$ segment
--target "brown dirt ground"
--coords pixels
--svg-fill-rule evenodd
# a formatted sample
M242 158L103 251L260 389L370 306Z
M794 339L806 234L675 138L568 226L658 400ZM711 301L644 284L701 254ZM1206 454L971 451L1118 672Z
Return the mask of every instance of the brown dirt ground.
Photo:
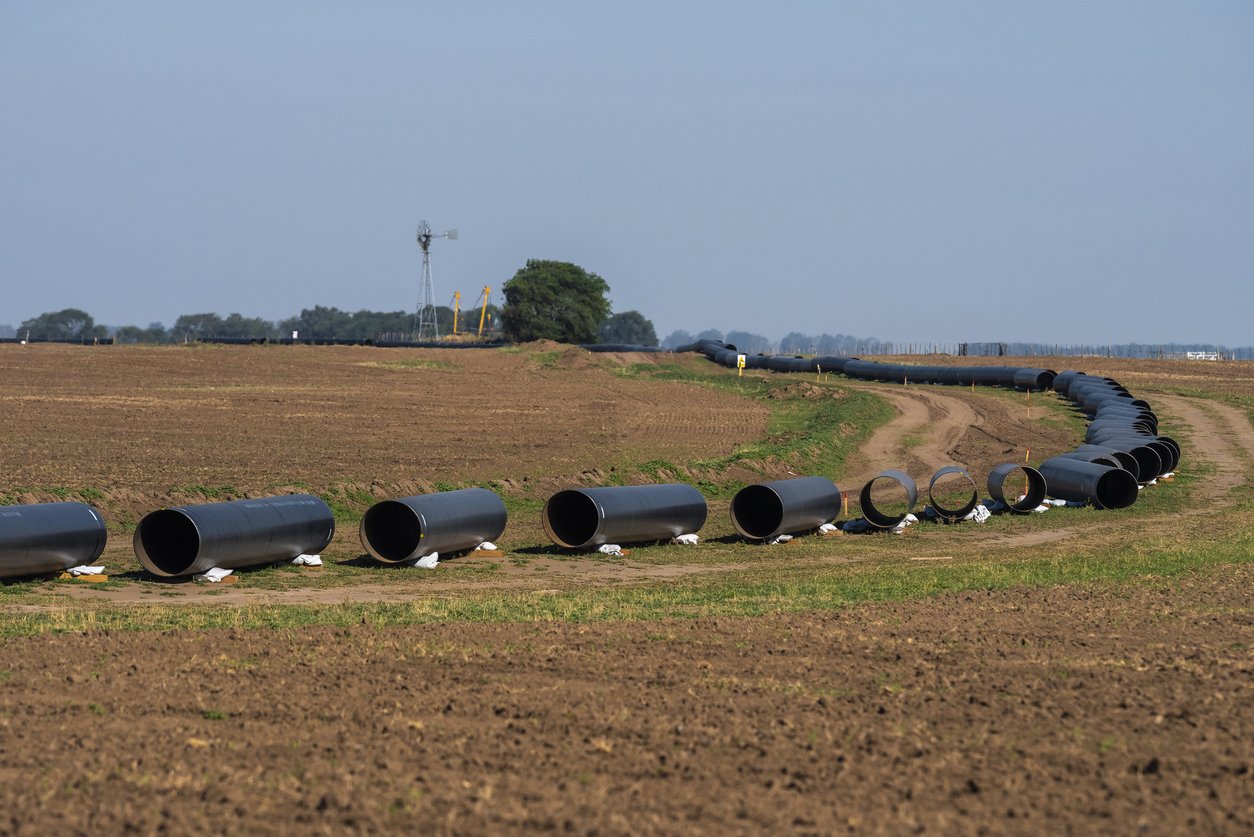
M365 347L241 347L227 346L97 347L0 345L0 425L6 442L0 449L4 486L20 504L56 500L56 490L87 488L102 492L97 504L110 522L134 522L155 508L207 500L203 489L220 490L223 499L308 489L321 492L339 487L380 498L431 492L442 482L490 485L504 492L537 491L541 497L562 484L603 482L615 471L652 459L690 460L721 455L764 434L769 412L760 403L711 389L618 376L611 363L578 348L537 342L516 350L384 350ZM657 362L656 354L623 358L632 363Z
M1249 833L1253 828L1254 619L1249 596L1252 571L1245 566L1127 587L1075 587L968 594L810 615L640 623L480 625L151 634L92 633L7 640L0 647L0 833L319 833L359 831L658 833L903 833ZM516 353L205 347L131 350L0 346L0 425L7 442L0 455L10 486L109 486L109 502L142 512L194 485L229 485L252 493L335 477L373 489L501 479L503 491L599 479L644 457L689 461L761 436L767 418L759 405L705 389L615 377L614 362L650 362L650 356L598 359L565 347L533 346ZM1008 396L911 386L880 387L900 413L839 476L843 488L885 467L904 467L922 481L936 467L958 461L979 474L1033 446L1033 460L1074 444L1071 435ZM1149 400L1188 437L1185 455L1214 468L1201 496L1218 501L1254 479L1254 431L1245 412L1220 402L1161 392ZM533 555L531 570L508 574L504 586L538 590L560 574L596 586L728 569L720 566L587 562ZM434 586L405 581L315 590L214 589L214 605L408 599L478 581L435 571ZM1249 365L1162 362L1154 368L1181 390L1254 393ZM1138 368L1129 361L1002 359L993 361L1109 372L1137 391ZM60 585L79 599L131 601L145 583L114 589ZM995 538L1019 546L1076 535L1070 530L1039 529ZM209 601L197 585L162 586L160 603ZM917 560L946 560L919 540ZM834 547L831 561L853 560Z
M339 483L471 482L559 475L575 478L592 462L605 468L647 458L692 458L717 455L762 435L768 413L761 405L715 390L614 376L587 351L555 344L529 344L516 353L496 350L382 350L365 347L142 347L0 346L0 373L4 382L0 419L6 438L0 461L8 486L92 486L158 495L189 486L231 486L253 491L294 482L323 483L331 473Z
M0 653L0 832L15 834L436 832L441 833L981 833L1237 834L1254 830L1254 618L1248 594L1254 575L1248 566L1179 580L1177 586L1079 587L962 594L806 616L604 624L444 625L390 629L62 635L6 641Z

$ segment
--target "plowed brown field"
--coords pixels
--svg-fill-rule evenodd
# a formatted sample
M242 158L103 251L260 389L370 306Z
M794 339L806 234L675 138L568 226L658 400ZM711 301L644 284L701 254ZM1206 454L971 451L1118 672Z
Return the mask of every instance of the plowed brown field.
M718 391L614 376L590 354L573 347L535 344L516 350L383 350L360 347L100 347L0 345L0 424L7 436L0 462L8 486L53 487L93 486L105 491L128 490L155 497L188 487L221 485L252 492L289 484L457 482L572 477L594 464L606 468L652 458L691 459L723 453L763 433L768 413L762 405Z
M1249 563L1130 584L1014 589L774 616L582 623L538 622L120 632L100 630L0 639L0 833L682 833L1250 833L1254 828L1254 616ZM833 539L817 558L734 544L724 502L714 502L705 535L728 563L645 556L612 561L561 554L542 545L535 504L554 486L607 482L651 459L685 463L722 455L767 433L767 407L723 390L616 374L622 363L706 363L698 358L600 357L550 344L503 352L291 347L0 347L0 468L10 500L32 503L91 488L113 524L107 560L132 567L126 525L160 504L346 485L371 497L432 490L444 482L489 484L519 505L505 540L508 560L361 576L355 530L344 525L319 576L289 569L228 588L156 584L133 573L106 586L52 583L0 590L0 621L80 607L123 607L137 613L359 602L419 602L465 590L549 593L663 587L685 576L747 573L764 560L801 568L890 559L925 568L961 554L1029 555L1040 543L1083 545L1096 561L1127 537L1100 515L1074 516L1066 527L1024 518L1021 528ZM897 412L834 477L847 489L884 467L905 467L919 479L955 460L979 473L1032 447L1034 460L1075 444L1074 426L1009 394L854 384L884 396ZM1254 432L1245 409L1197 393L1254 394L1248 365L1090 360L989 359L1110 373L1150 399L1207 478L1193 489L1202 505L1179 516L1192 528L1254 482ZM1167 544L1179 523L1165 513L1137 519ZM786 476L788 462L769 462L763 473Z

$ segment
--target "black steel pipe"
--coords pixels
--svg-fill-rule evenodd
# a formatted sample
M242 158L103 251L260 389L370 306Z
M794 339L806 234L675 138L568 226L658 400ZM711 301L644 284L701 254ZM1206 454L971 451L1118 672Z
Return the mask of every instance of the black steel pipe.
M1092 435L1104 431L1141 433L1151 437L1155 435L1155 425L1151 422L1140 420L1130 421L1122 419L1109 418L1107 419L1098 419L1091 422L1086 429L1086 435Z
M1107 453L1098 453L1088 452L1070 451L1057 455L1060 457L1074 459L1110 467L1122 468L1122 463L1112 455ZM1130 471L1135 478L1136 474Z
M987 484L990 496L996 501L1005 505L1013 512L1022 514L1031 512L1042 504L1047 495L1048 485L1043 475L1038 470L1025 465L1007 463L996 466L990 471ZM1017 491L1007 496L1005 482L1017 471L1021 471L1026 482L1026 490L1022 499L1009 499L1017 496Z
M506 528L507 512L501 497L482 487L458 490L382 501L369 508L361 520L359 535L363 546L371 556L385 563L398 563L412 561L434 553L445 553L476 548L484 542L498 539Z
M1117 467L1110 467L1068 458L1055 457L1042 462L1040 470L1047 482L1049 494L1056 498L1076 502L1091 502L1100 509L1118 509L1130 506L1136 501L1138 490L1137 481L1129 472Z
M1173 441L1167 441L1167 437L1158 437L1129 430L1122 430L1107 428L1103 430L1087 432L1085 439L1087 443L1123 448L1135 454L1132 447L1146 447L1154 451L1159 460L1158 467L1152 470L1141 467L1141 478L1146 481L1175 470L1179 462L1179 450Z
M696 532L704 525L708 511L705 499L698 490L688 484L665 484L572 489L560 491L548 498L543 511L543 527L550 539L559 546L576 549L594 547L610 543L629 543L661 540Z
M864 518L873 525L880 528L892 528L902 522L913 509L918 497L917 486L914 480L907 474L898 470L885 470L876 475L863 486L860 493L860 505ZM906 511L899 515L887 515L875 507L872 500L872 490L875 483L880 480L895 482L906 494Z
M1149 482L1168 470L1164 465L1164 461L1160 452L1162 448L1156 449L1148 446L1146 437L1131 436L1127 437L1111 437L1098 441L1094 440L1092 444L1102 447L1125 452L1135 458L1137 463L1137 478L1139 482Z
M821 356L815 358L816 368L824 372L829 372L843 373L847 363L857 358L841 356Z
M1044 391L1051 388L1057 373L1051 370L1030 368L1020 368L1013 371L1012 380L1014 388L1037 391Z
M1140 475L1140 466L1138 461L1132 453L1107 446L1087 444L1082 444L1076 448L1074 452L1092 453L1113 458L1119 466L1133 474L1139 481Z
M77 502L55 502L39 504L0 506L0 577L17 577L59 572L80 565L88 565L102 554L107 540L105 521L98 511L90 505Z
M154 575L172 577L201 573L213 568L239 568L294 558L299 555L320 553L332 540L336 523L330 508L318 497L306 493L159 509L141 519L134 536L134 551L141 564Z
M1063 370L1056 375L1053 382L1053 386L1054 390L1065 397L1068 396L1071 384L1078 378L1083 377L1087 377L1086 373L1074 370Z
M935 472L929 482L928 493L930 504L939 516L948 521L954 521L963 519L975 509L979 502L978 491L974 481L966 470L959 466L946 466ZM944 478L957 475L961 477L970 487L971 492L968 500L961 506L957 508L949 508L942 505L936 498L937 483Z
M591 352L602 353L614 352L631 353L665 353L671 350L654 345L606 343L593 343L591 344L579 344L581 348Z
M730 510L731 521L735 529L745 538L765 540L781 535L813 530L835 519L841 508L841 492L832 481L824 477L801 477L750 485L739 491L732 500Z

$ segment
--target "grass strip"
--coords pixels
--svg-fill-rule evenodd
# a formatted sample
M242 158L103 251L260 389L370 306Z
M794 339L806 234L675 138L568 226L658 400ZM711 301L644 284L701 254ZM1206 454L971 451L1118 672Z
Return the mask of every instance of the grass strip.
M445 622L585 622L829 612L860 603L911 600L952 592L1078 584L1162 583L1192 572L1222 572L1224 566L1254 562L1254 534L1247 530L1225 540L1196 546L1158 537L1145 543L1126 542L1103 555L1060 553L1043 559L974 560L953 564L917 563L901 557L865 566L795 566L650 584L556 592L438 594L411 602L365 602L324 605L263 605L237 606L145 604L141 606L107 607L70 606L0 614L0 636L25 636L52 633L109 630L143 631L270 628L275 629L363 624L398 626Z

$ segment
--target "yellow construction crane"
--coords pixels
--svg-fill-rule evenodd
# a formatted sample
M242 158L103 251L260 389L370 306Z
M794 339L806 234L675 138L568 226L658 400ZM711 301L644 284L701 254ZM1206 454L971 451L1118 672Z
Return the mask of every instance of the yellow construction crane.
M469 339L469 332L461 328L460 317L460 301L462 297L460 291L454 291L452 305L453 311L453 325L450 339ZM490 324L490 316L487 311L490 301L490 287L485 285L479 299L480 313L477 333L477 337L482 338L486 323Z
M486 315L490 299L490 287L486 285L483 289L480 310L480 316L478 330L478 336L482 337Z

